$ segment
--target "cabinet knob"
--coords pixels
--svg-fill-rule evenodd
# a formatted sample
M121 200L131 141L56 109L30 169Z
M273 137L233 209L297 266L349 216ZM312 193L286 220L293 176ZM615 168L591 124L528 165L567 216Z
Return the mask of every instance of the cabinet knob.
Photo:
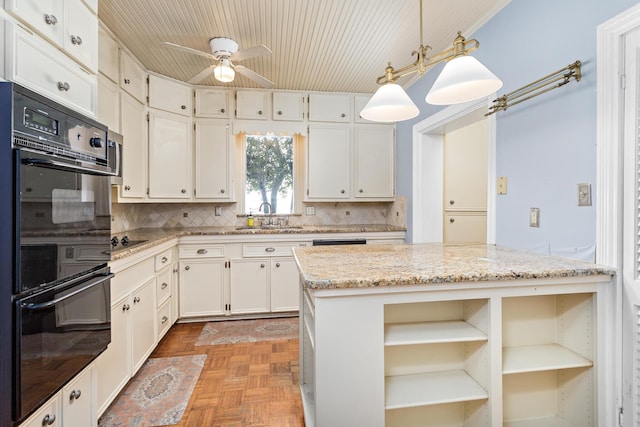
M223 108L221 109L220 110L221 113L225 113L227 111Z
M264 249L266 250L264 251L269 252L275 252L275 248L273 247L268 247Z
M281 110L280 109L277 113L277 115L282 115L283 114Z
M168 258L164 256L161 258L161 261L163 264L167 262L168 260Z
M454 200L450 200L449 203L450 205L454 205L455 201Z
M163 316L161 320L162 325L163 324L167 322L168 321L168 317L167 316Z
M185 194L186 193L186 189L181 189L181 193Z
M205 249L198 249L197 252L197 254L206 254L208 251Z
M79 45L78 46L82 44L82 40L80 36L77 36L71 35L70 39L71 39L72 44L77 45Z
M365 191L363 189L359 189L359 193L363 193Z
M339 192L342 194L345 194L346 191L343 189Z
M275 265L277 269L278 268L280 267L280 263L276 263Z
M450 223L454 223L455 221L455 219L454 218L450 218L449 221Z
M163 282L161 286L161 289L166 289L168 286L169 285L165 282Z
M69 399L70 401L77 400L81 397L81 390L72 390L69 396Z
M186 271L190 270L190 266L186 265L188 266L185 266L185 270L188 270Z
M47 25L56 25L57 23L57 18L53 15L44 14L44 20ZM55 420L55 415L54 418Z
M123 311L128 311L130 309L130 305L128 304L124 304L122 308Z
M263 113L262 109L261 111L260 109L258 112L258 115L262 115Z
M130 79L125 78L124 80L124 84L130 84Z
M263 262L261 265L260 263L260 268L265 268L265 264Z
M186 110L186 105L181 105L181 109L184 110Z
M343 113L341 115L342 118L346 117L346 115L347 114Z
M221 189L220 191L222 195L223 194L225 193L225 189Z
M68 92L70 89L70 84L67 82L60 82L60 80L57 84L58 90L61 91Z
M56 418L55 413L54 415L46 414L42 421L42 425L44 426L51 425L55 422Z
M127 185L124 187L125 191L129 191L131 188L131 187Z
M134 297L133 301L134 303L135 304L140 302L141 301L140 297Z

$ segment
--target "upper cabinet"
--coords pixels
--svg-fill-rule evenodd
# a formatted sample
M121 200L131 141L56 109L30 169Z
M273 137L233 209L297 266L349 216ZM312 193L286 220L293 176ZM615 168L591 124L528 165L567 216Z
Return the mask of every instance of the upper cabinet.
M391 125L382 126L378 125L356 125L354 135L354 174L353 197L358 198L392 198L395 194L395 128Z
M109 78L114 82L119 83L119 48L117 43L101 28L99 28L98 37L98 66L99 72Z
M230 102L230 92L225 90L198 88L195 91L195 117L212 118L229 118Z
M347 123L351 122L352 112L352 96L348 94L319 93L309 94L309 113L308 120L316 122L336 122Z
M149 75L149 107L158 109L190 117L192 113L192 91L191 86L175 81L153 75Z
M249 91L239 90L236 94L236 118L240 119L269 120L269 109L270 103L269 101L271 93L266 91Z
M273 92L273 120L294 121L302 121L304 117L304 94L300 93L286 92Z
M120 52L120 87L142 103L146 103L146 76L145 71L128 53L121 49Z

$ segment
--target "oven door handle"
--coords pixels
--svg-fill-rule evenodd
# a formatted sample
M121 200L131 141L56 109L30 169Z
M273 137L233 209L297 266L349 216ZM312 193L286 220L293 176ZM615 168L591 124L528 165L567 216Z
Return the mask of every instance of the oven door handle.
M22 164L29 166L42 167L59 170L75 172L83 172L88 174L97 175L101 175L108 176L113 174L111 173L91 168L62 162L53 160L37 158L25 158L21 160Z
M40 303L29 303L25 304L23 303L23 307L29 310L39 310L49 308L79 293L87 290L104 282L105 281L110 279L115 276L112 272L106 275L102 275L88 281L85 285L80 288L73 291L63 296L46 302Z

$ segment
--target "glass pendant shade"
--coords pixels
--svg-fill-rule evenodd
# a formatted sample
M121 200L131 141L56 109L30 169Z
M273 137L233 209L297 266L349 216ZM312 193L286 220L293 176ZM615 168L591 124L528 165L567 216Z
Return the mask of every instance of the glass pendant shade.
M489 70L474 57L465 55L454 58L447 63L433 85L426 97L426 102L435 105L442 105L457 104L475 100L490 95L502 87L503 83Z
M379 88L360 113L361 117L367 120L378 122L394 122L411 119L415 117L419 114L419 110L410 98L402 88L402 87L394 83L386 83Z
M214 69L214 76L218 81L225 82L232 82L235 77L235 71L230 66L228 60L222 59L218 65Z

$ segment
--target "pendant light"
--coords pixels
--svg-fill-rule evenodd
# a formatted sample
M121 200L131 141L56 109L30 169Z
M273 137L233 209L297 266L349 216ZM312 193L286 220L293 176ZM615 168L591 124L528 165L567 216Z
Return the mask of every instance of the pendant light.
M459 32L453 43L453 47L427 59L426 52L431 47L423 45L423 4L420 0L420 47L411 54L417 56L416 62L396 70L389 63L383 76L378 77L376 81L381 86L361 111L360 116L368 120L382 122L394 122L406 120L416 117L420 111L402 88L396 83L397 79L416 72L422 77L429 68L441 62L448 62L426 97L427 102L439 105L453 104L471 101L487 96L498 90L502 86L502 82L476 59L466 55L479 47L478 41L474 39L467 41Z

